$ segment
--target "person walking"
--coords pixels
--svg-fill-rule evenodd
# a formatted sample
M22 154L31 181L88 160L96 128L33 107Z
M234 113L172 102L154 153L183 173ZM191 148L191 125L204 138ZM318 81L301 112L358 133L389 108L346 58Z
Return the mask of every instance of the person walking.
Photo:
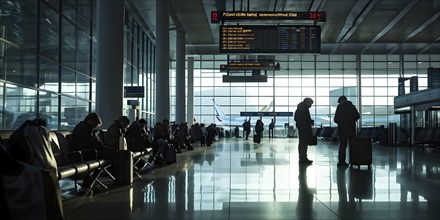
M338 100L338 105L335 114L334 118L334 122L338 124L338 131L340 143L339 147L338 156L338 166L348 166L349 164L345 162L346 156L346 151L347 143L351 144L352 139L356 136L356 123L360 116L358 111L351 101L348 101L346 96L340 96Z
M296 126L298 130L299 140L298 148L299 156L299 164L312 164L314 161L307 159L307 152L308 144L312 136L312 126L315 122L311 118L309 110L313 103L312 99L307 97L303 101L299 103L295 112L294 119L296 122Z

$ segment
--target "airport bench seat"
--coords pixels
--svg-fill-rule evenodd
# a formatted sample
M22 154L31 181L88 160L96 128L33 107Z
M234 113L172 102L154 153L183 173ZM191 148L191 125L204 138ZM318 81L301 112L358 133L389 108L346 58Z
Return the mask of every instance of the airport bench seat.
M57 161L58 169L58 180L69 178L75 180L75 190L77 190L77 180L82 179L89 175L98 170L98 175L94 175L92 178L94 183L100 184L103 188L107 189L108 187L100 181L98 179L103 172L107 173L110 177L110 178L114 180L114 178L107 170L111 163L110 159L97 159L97 151L94 149L78 151L74 151L71 142L70 138L71 134L69 131L50 131L50 139L52 150Z
M106 169L111 166L111 159L101 159L97 158L97 151L94 149L78 151L74 151L71 140L71 131L49 131L50 139L49 138L53 154L57 162L57 176L58 180L67 179L71 179L75 181L75 190L77 190L77 180L83 179L88 175L92 175L96 170L98 174L93 175L93 183L97 183L107 189L107 186L100 181L98 179L102 173L106 173L112 180L115 180L111 173ZM152 148L148 148L144 151L137 151L133 152L134 170L136 174L140 177L139 172L146 166L150 164L148 161L148 156L152 152ZM0 130L0 136L5 143L7 144L9 138L14 131L15 130ZM136 164L142 164L140 167Z

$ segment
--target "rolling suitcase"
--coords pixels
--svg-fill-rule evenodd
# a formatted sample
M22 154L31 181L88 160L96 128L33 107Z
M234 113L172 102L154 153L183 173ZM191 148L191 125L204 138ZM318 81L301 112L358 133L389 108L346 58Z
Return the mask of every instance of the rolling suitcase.
M261 141L261 139L259 135L255 134L253 136L253 142L259 144Z
M133 159L132 152L128 150L119 150L115 155L112 164L114 171L115 183L118 185L131 185L133 181Z
M359 169L361 165L367 165L369 169L372 163L372 142L370 138L364 138L354 137L349 145L350 166L352 167L353 165L358 166Z

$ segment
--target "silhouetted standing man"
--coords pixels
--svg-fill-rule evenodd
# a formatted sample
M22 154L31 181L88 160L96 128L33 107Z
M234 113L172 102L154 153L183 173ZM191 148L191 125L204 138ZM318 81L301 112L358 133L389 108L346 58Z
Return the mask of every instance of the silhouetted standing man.
M338 100L338 105L335 114L334 118L334 122L338 124L338 131L340 143L339 147L338 158L338 166L348 166L349 164L345 162L346 155L346 151L347 143L351 143L353 137L356 136L356 122L360 117L359 113L355 106L353 105L351 101L348 101L346 96L340 96Z
M274 119L272 119L270 124L269 125L269 138L274 138L274 128L275 124Z
M245 119L245 121L242 126L243 126L243 129L245 133L244 137L247 141L251 130L250 118L247 122Z
M299 156L299 163L304 164L310 164L314 161L307 159L307 152L308 144L312 137L312 126L314 122L311 118L309 110L313 103L313 100L310 98L305 98L303 101L299 103L295 112L294 120L296 121L296 127L298 128L299 140L298 148Z

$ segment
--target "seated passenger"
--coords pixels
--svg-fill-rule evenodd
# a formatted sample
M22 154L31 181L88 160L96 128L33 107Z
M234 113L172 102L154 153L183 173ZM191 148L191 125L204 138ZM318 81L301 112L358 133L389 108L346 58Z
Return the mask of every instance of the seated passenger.
M151 146L151 143L149 142L147 133L145 128L147 123L145 119L139 119L138 121L134 121L128 128L125 135L127 142L128 150L133 151L142 151L146 150L146 148Z
M188 150L193 150L193 148L190 143L189 138L188 128L187 123L181 123L176 133L175 138L178 142L180 146L180 148L185 148Z
M107 148L104 144L102 140L98 137L94 129L100 126L102 123L101 119L97 113L89 113L85 119L76 125L72 133L72 138L73 146L74 150L79 151L79 150L96 149L98 154L98 158L106 158L110 159L116 151L112 149Z
M196 124L193 124L189 130L189 134L191 139L191 143L194 143L200 140L202 135L202 131L201 127L199 123L194 123Z
M96 149L99 158L112 160L116 152L116 150L108 148L98 136L94 130L102 124L102 120L97 113L89 113L85 119L76 125L72 133L72 138L73 146L74 150L81 150ZM88 175L83 179L82 186L84 188L89 188L93 182L93 179L99 175L100 170L95 170L92 176Z
M153 147L154 157L155 160L161 158L162 154L169 142L172 143L174 142L170 139L169 121L168 119L164 119L161 124L160 122L156 123L155 127L154 128L154 142L158 148L154 149Z
M115 120L113 124L109 127L105 133L105 144L110 148L115 150L119 150L119 145L120 137L125 135L126 130L130 123L130 119L126 116L122 116L117 120Z

